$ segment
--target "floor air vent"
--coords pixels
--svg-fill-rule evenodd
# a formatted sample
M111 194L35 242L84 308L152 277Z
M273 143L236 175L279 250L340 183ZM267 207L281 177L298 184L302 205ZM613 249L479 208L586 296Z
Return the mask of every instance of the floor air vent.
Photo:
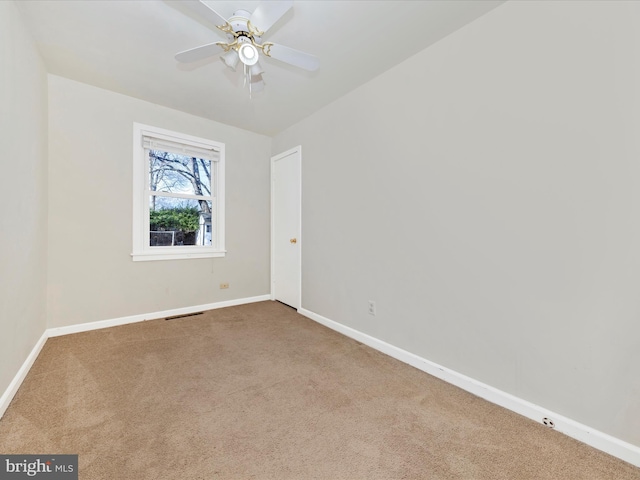
M179 315L168 317L165 318L165 320L171 320L178 319L182 318L196 316L201 315L205 312L194 312L196 313L191 313L187 314Z

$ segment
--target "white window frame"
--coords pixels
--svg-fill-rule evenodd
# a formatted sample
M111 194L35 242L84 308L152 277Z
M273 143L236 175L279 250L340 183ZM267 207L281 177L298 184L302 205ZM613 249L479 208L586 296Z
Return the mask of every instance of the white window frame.
M134 261L145 261L224 257L226 253L225 246L225 144L210 140L138 123L134 123L133 134L133 251L131 255ZM208 149L217 152L217 159L211 161L211 195L213 219L212 228L215 234L212 238L212 246L149 246L149 199L151 195L149 180L149 160L148 149L144 145L144 137L150 137L158 142L167 141L182 144L185 148ZM180 197L180 194L170 195Z

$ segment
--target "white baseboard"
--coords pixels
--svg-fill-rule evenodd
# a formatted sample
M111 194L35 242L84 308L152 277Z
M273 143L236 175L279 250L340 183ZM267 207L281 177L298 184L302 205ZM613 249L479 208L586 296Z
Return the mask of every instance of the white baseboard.
M217 309L221 308L270 300L272 296L266 295L256 296L201 305L143 314L128 316L105 320L67 326L48 329L48 337L51 337L100 329L144 321L164 318L172 316L189 314L201 311Z
M187 307L145 314L129 316L106 320L46 329L5 391L0 398L0 417L1 419L25 378L48 338L52 337L106 328L115 326L178 315L182 315L191 313L270 300L271 294L219 302L191 307Z
M327 327L427 373L441 379L488 401L515 412L539 423L545 418L551 419L554 424L554 429L564 434L636 466L640 468L640 447L626 442L527 401L423 358L354 329L334 321L301 307L297 312Z
M43 347L48 337L46 330L36 343L32 350L7 388L0 398L0 417L1 419L18 390Z

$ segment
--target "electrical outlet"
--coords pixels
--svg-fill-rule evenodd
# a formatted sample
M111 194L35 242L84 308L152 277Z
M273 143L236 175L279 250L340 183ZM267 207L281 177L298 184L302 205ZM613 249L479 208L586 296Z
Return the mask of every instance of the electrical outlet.
M228 289L229 287L229 283L225 282L226 283L220 283L220 289Z
M371 315L375 316L376 314L376 304L375 302L370 300L368 303L368 313Z
M549 418L548 417L544 417L542 420L542 423L547 426L551 428L554 428L555 426L554 422Z

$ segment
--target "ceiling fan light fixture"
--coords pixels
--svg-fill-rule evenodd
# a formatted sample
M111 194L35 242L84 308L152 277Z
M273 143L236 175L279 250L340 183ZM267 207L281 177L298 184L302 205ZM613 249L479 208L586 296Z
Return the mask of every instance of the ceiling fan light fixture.
M271 42L263 42L261 37L286 15L293 7L293 0L268 1L264 0L260 1L252 13L245 10L237 10L230 18L226 19L213 9L206 0L191 0L183 2L187 7L205 19L226 35L227 41L214 42L180 52L175 56L178 62L194 62L220 53L225 65L236 71L237 64L242 61L243 86L248 87L250 99L252 92L260 92L265 86L262 76L264 70L259 62L261 49L263 55L292 66L315 72L319 66L319 59L313 55L288 47Z
M221 57L225 64L229 67L235 71L237 65L239 60L240 59L238 53L234 50L232 49L227 52Z
M249 43L242 43L238 49L238 53L240 61L244 64L248 66L252 66L256 64L259 59L258 50L253 44Z

